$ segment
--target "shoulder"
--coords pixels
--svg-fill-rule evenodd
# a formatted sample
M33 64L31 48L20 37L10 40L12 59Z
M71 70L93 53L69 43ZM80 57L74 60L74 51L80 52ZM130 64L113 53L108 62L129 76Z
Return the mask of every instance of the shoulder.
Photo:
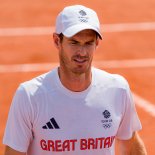
M103 86L105 85L109 87L115 87L119 88L128 89L129 87L128 81L122 76L118 74L112 74L100 69L94 68L93 69L95 81L96 83Z
M26 81L20 84L19 89L18 87L18 91L23 92L24 94L24 92L28 95L35 96L33 95L38 94L49 89L50 85L52 88L52 85L54 82L56 69L55 69L51 71L43 74L32 79L28 81Z

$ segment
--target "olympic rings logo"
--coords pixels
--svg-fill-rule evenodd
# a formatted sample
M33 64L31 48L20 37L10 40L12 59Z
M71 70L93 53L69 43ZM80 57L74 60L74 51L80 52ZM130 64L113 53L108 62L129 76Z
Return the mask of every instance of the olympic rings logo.
M113 125L110 123L108 124L103 124L103 127L106 129L111 127Z

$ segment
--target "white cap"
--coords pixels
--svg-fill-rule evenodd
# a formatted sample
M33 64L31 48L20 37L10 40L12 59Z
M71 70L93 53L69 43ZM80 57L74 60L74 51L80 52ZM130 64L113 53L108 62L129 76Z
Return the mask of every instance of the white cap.
M91 29L97 32L98 34L100 39L102 39L102 37L100 31L100 25L98 17L95 11L91 9L81 5L72 5L74 6L69 6L64 8L59 14L56 20L56 33L58 34L62 33L63 35L67 37L71 37L78 33L79 32L86 29Z

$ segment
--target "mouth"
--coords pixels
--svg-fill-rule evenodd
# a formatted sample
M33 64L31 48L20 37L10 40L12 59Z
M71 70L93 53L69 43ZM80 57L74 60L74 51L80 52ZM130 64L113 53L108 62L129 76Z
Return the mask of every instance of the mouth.
M85 63L87 60L85 59L80 59L76 58L78 59L74 59L73 58L74 62L81 64Z

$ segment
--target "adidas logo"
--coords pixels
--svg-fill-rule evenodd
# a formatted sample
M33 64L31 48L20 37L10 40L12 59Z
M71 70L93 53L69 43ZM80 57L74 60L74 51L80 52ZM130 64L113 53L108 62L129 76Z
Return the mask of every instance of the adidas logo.
M60 129L60 128L54 118L51 118L49 122L45 123L47 124L42 127L44 129Z

